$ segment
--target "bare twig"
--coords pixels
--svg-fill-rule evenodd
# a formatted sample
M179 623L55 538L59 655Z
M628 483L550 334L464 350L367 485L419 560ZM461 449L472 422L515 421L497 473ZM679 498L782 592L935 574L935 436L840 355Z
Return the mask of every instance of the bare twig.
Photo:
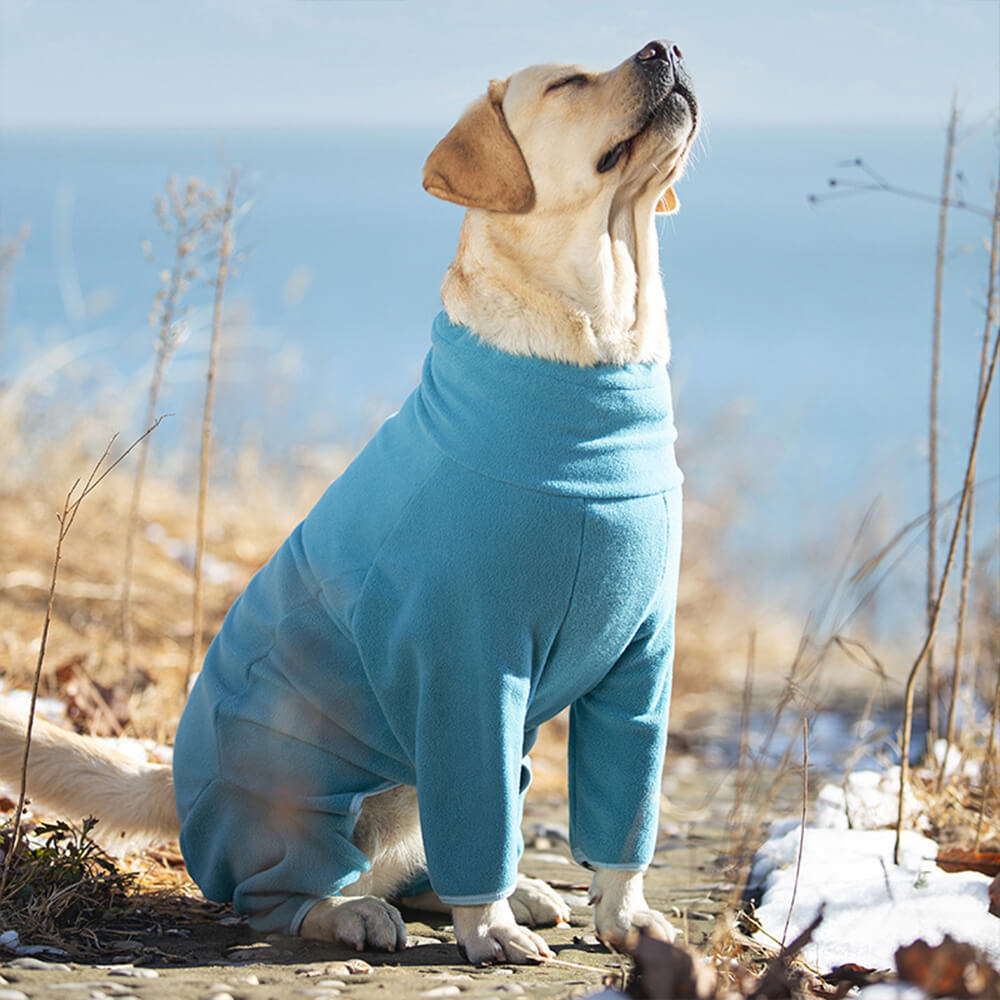
M928 466L929 482L927 567L926 586L926 618L928 631L934 611L934 600L937 583L936 562L937 533L939 401L942 298L947 236L949 200L958 117L957 95L953 95L950 115L947 129L938 225L933 304L931 375L929 406ZM927 651L926 690L926 712L929 741L932 745L938 733L938 688L933 642Z
M215 382L220 346L223 295L234 250L233 228L235 209L235 198L239 173L233 170L218 217L219 233L218 261L215 282L211 344L206 384L206 392L203 417L194 568L194 589L192 611L192 633L184 679L182 697L186 696L191 677L201 654L203 611L203 568L205 545L205 525L210 455L212 413L214 402Z
M962 664L969 585L972 558L974 506L974 483L970 490L964 525L963 554L952 685L949 703L946 734L946 748L941 762L937 785L939 792L943 784L949 751L954 741L956 709L962 674ZM1000 214L1000 176L997 181L997 208L991 233L989 274L987 284L986 309L977 385L977 399L982 394L986 376L990 331L997 320L998 310L997 279L997 265L1000 254L1000 228L996 222Z
M74 522L81 504L100 484L108 474L122 462L139 443L148 437L161 421L162 417L156 420L116 459L101 471L117 437L112 437L77 496L80 480L76 479L66 496L62 512L56 516L59 526L46 608L33 682L25 739L25 746L21 770L19 798L15 811L10 841L0 878L0 899L5 892L11 863L19 838L27 784L27 773L36 703L54 604L59 565L61 560L63 543Z
M948 581L971 492L975 465L985 412L1000 352L1000 327L995 333L986 376L981 386L977 403L972 440L967 461L962 493L950 541L944 568L941 575L933 613L923 644L910 670L906 685L901 758L900 785L894 854L894 862L899 865L905 794L909 780L909 755L912 730L913 696L917 677L935 637L941 614ZM1000 180L997 182L993 222L994 235L1000 225ZM997 263L996 255L991 255L990 267L995 270ZM995 235L993 245L998 241Z
M802 806L800 830L800 838L791 898L781 940L781 945L783 952L796 899L800 876L807 818L808 790L808 719L804 716L802 720L803 762L803 775Z
M190 262L203 228L203 220L199 212L200 181L192 177L185 183L183 198L178 192L175 177L168 180L166 191L169 198L161 196L155 201L155 214L165 233L174 238L174 254L170 271L162 275L160 288L155 296L150 321L158 327L155 363L148 394L146 426L154 419L166 366L182 338L182 327L175 320L183 296L197 271ZM134 633L131 609L131 590L133 577L135 542L139 522L141 498L148 458L148 438L140 446L132 492L125 539L125 556L122 583L120 617L125 671L130 676L134 666Z
M1000 665L997 669L997 682L995 687L987 749L986 755L982 767L982 794L977 822L976 834L973 849L978 852L980 844L985 817L985 810L989 791L993 782L1000 771L997 767L995 752L995 743L997 727L1000 723Z

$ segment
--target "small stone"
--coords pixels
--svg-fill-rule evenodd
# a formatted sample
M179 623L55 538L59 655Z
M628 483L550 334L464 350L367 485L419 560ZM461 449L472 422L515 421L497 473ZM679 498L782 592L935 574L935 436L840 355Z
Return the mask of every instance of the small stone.
M440 939L429 937L414 935L408 935L406 945L407 949L415 947L434 945L438 945L443 943Z
M118 976L147 979L154 979L158 978L158 972L152 968L137 967L129 965L120 965L105 968L109 975Z
M370 974L373 970L371 965L365 961L360 959L351 959L344 963L349 973L353 975Z
M226 991L222 992L212 992L207 1000L235 1000L231 992Z
M457 996L461 994L460 987L452 985L447 985L420 992L420 996L431 998L435 998Z
M21 991L16 989L0 988L0 1000L29 1000L28 995Z
M341 995L341 989L317 986L313 987L298 988L295 992L300 995L311 997L317 1000L330 1000Z
M70 966L64 963L49 962L34 957L26 956L14 959L6 964L11 968L26 970L47 971L70 972Z
M242 985L248 985L255 986L260 984L260 981L257 975L252 973L245 974L232 977L232 982Z

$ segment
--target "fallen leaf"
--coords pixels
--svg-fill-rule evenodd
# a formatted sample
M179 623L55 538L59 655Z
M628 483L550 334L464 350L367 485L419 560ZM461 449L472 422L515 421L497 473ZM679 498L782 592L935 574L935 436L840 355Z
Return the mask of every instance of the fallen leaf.
M991 876L1000 875L1000 851L980 851L957 848L946 848L939 850L936 860L938 867L947 872L974 871Z
M897 970L900 980L916 984L931 997L978 998L982 1000L1000 1000L1000 975L981 952L970 945L957 941L946 935L940 946L931 946L921 939L898 949L895 954Z

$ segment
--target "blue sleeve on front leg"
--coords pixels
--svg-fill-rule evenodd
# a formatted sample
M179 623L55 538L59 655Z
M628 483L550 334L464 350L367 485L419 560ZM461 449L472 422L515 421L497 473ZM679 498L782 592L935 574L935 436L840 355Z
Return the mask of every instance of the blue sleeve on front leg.
M453 905L475 905L507 897L514 889L520 850L519 830L522 805L522 770L524 719L528 690L528 679L502 673L477 690L427 683L421 689L417 731L416 767L422 829L431 882L441 901ZM437 672L436 677L448 677L448 672Z
M581 863L610 869L637 870L645 868L653 858L658 823L661 779L666 740L673 664L676 592L680 553L680 493L668 497L668 506L677 505L671 512L670 533L660 588L648 617L618 661L596 686L572 705L570 716L569 761L570 835L574 857Z

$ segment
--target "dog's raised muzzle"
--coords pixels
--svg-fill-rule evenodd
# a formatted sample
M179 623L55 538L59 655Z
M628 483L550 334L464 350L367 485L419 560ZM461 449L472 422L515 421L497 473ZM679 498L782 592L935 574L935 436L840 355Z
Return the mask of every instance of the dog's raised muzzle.
M669 40L653 40L646 44L634 57L634 62L655 96L676 91L685 97L691 109L693 115L697 116L697 104L695 100L693 79L684 64L682 51L677 44Z

